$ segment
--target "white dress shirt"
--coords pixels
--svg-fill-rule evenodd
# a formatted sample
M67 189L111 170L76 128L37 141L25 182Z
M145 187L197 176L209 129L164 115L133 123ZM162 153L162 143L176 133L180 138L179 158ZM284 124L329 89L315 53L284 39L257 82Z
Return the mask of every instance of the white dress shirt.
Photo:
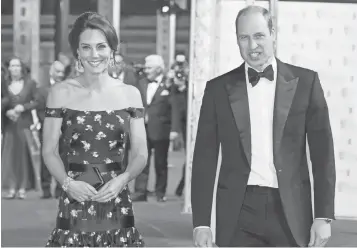
M163 79L163 75L162 74L160 75L154 80L158 83L149 83L147 89L147 104L149 105L151 102L157 90Z
M270 81L265 78L260 78L259 82L253 87L249 81L248 76L248 68L250 67L246 62L245 65L246 79L248 98L251 129L251 170L248 181L248 185L254 185L278 188L278 183L277 176L273 161L273 118L277 71L277 66L276 59L273 57L272 64L274 72L274 80Z
M50 80L50 84L51 86L55 84L56 82L51 76Z

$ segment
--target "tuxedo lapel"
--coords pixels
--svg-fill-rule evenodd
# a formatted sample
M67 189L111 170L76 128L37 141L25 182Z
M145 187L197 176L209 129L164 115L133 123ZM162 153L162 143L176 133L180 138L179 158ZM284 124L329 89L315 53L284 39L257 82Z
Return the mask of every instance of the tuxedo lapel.
M150 104L153 104L157 99L160 95L163 90L164 90L163 83L160 83L152 99Z
M297 85L299 78L294 76L290 69L283 63L277 59L277 74L276 87L274 108L273 129L273 140L274 158L279 150L283 133L287 119L295 93Z
M230 78L227 79L226 88L229 98L229 100L232 111L239 133L240 137L247 160L250 166L251 162L251 129L249 111L249 105L248 100L246 80L245 76L244 63L242 65L231 73Z
M158 96L159 98L162 92L165 88L165 82L166 78L164 76L161 82L160 82L158 87L152 99L150 104L149 105L153 104L155 101L156 100L158 99Z

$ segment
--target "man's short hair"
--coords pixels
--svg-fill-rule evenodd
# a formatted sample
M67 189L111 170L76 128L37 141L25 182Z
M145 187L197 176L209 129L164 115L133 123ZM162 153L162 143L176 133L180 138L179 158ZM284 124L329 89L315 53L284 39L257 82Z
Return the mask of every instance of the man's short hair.
M270 33L272 32L273 28L273 22L272 17L269 11L265 8L260 6L254 5L250 5L244 8L239 11L235 21L236 27L237 29L238 27L238 22L240 17L252 13L261 13L266 20Z
M165 68L165 66L164 61L162 57L162 56L155 54L154 54L147 56L145 59L145 63L146 63L155 64L153 65L160 67L163 71Z

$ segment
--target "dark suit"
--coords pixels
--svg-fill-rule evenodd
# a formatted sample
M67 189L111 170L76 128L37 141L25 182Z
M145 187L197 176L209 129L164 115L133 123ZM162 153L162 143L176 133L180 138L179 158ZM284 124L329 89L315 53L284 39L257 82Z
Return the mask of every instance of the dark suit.
M184 90L179 90L177 86L175 84L173 87L173 100L174 106L173 110L177 112L174 116L177 116L180 127L180 130L182 134L184 144L184 148L186 148L186 136L187 114L187 93L188 91L187 86ZM181 179L176 189L176 195L180 196L182 195L185 183L185 165L184 163L183 167Z
M165 84L165 76L161 82L159 82L159 86L154 95L150 104L148 105L146 100L147 98L147 92L149 81L145 78L141 79L138 84L138 88L141 94L145 111L145 115L148 120L146 124L146 128L148 144L148 151L149 153L147 166L137 178L135 184L135 191L141 194L146 194L150 163L151 153L151 149L155 150L156 185L155 190L158 197L162 197L166 195L168 163L167 160L170 141L170 132L178 130L178 120L175 116L176 111L172 111L172 99L169 88ZM165 92L170 94L163 95L164 91Z
M135 73L134 69L130 67L125 67L124 72L123 70L124 76L124 80L123 80L125 84L127 84L132 85L137 87L138 82L138 78L136 74Z
M334 150L329 118L328 109L317 73L310 70L283 63L277 59L277 76L273 123L273 147L274 163L277 173L279 188L279 194L289 228L297 244L302 246L307 245L310 235L310 230L313 220L311 198L311 189L306 152L306 134L308 139L314 179L314 188L315 218L327 218L334 219L335 171ZM239 220L246 192L248 178L250 173L251 155L251 136L248 99L244 65L212 80L207 83L202 104L194 153L192 173L192 189L191 196L194 227L201 226L210 226L211 206L219 149L221 144L222 162L219 177L216 202L216 241L218 246L230 246ZM251 223L257 225L260 223Z

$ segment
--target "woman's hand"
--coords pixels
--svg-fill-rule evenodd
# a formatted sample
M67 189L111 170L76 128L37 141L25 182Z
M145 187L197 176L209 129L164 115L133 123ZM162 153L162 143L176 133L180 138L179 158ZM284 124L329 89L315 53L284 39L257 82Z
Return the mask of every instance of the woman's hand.
M107 202L116 197L123 189L128 183L129 181L129 177L128 173L123 173L112 179L105 184L91 200L99 202Z
M91 199L97 193L96 189L89 184L85 182L81 181L76 181L74 180L70 182L68 188L67 193L70 197L79 202L87 201Z
M13 109L11 109L6 112L6 116L11 120L15 122L16 122L20 115Z
M25 112L23 111L25 110L23 105L19 104L15 106L14 110L19 113Z

